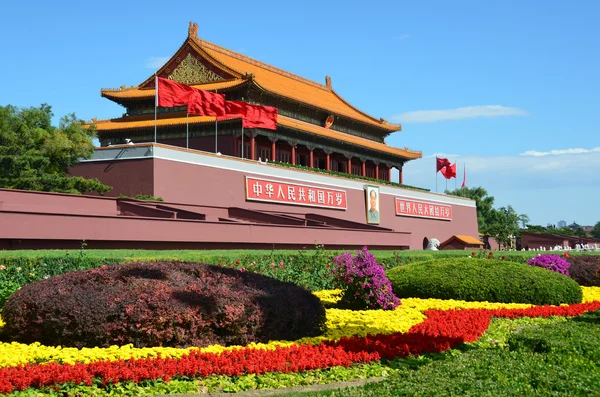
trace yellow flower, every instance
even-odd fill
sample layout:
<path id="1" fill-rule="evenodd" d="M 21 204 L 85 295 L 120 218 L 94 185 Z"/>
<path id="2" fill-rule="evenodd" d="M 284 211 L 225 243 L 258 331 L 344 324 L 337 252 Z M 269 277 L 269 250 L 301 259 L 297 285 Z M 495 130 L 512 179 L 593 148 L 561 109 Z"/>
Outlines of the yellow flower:
<path id="1" fill-rule="evenodd" d="M 479 308 L 495 309 L 500 308 L 524 308 L 532 306 L 527 304 L 508 304 L 484 302 L 470 302 L 454 300 L 405 298 L 397 309 L 388 311 L 380 310 L 356 311 L 332 308 L 326 309 L 326 332 L 318 337 L 305 338 L 295 341 L 271 341 L 267 343 L 252 343 L 247 346 L 229 346 L 213 345 L 199 349 L 195 347 L 184 349 L 162 347 L 144 348 L 135 348 L 130 344 L 123 346 L 112 346 L 108 348 L 84 348 L 80 349 L 57 346 L 44 346 L 40 344 L 0 343 L 0 368 L 14 366 L 27 363 L 39 363 L 55 361 L 61 363 L 87 363 L 106 360 L 127 360 L 133 358 L 149 358 L 159 356 L 163 357 L 178 358 L 193 350 L 216 353 L 247 347 L 255 349 L 274 349 L 278 346 L 288 346 L 296 344 L 317 344 L 325 340 L 338 340 L 343 336 L 364 336 L 368 334 L 378 334 L 403 333 L 425 320 L 424 311 L 431 309 L 445 310 L 452 309 Z M 335 303 L 341 298 L 342 290 L 326 290 L 313 293 L 325 303 Z M 584 302 L 600 301 L 600 287 L 582 287 Z M 0 327 L 5 325 L 0 317 Z"/>

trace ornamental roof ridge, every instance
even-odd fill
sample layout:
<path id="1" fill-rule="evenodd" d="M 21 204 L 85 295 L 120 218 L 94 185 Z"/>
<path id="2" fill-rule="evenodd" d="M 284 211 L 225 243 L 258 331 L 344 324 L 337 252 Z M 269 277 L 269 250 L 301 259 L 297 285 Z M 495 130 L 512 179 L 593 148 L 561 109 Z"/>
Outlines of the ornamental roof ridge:
<path id="1" fill-rule="evenodd" d="M 331 89 L 325 85 L 316 82 L 265 63 L 215 44 L 194 36 L 190 37 L 201 46 L 224 54 L 262 68 L 285 76 L 326 91 L 331 91 Z"/>
<path id="2" fill-rule="evenodd" d="M 402 131 L 402 125 L 400 124 L 388 123 L 386 119 L 381 118 L 377 118 L 359 109 L 346 100 L 335 91 L 336 90 L 331 89 L 331 92 L 347 105 L 352 108 L 356 111 L 370 118 L 379 122 L 380 124 L 392 127 L 396 127 L 399 128 L 395 131 Z"/>
<path id="3" fill-rule="evenodd" d="M 101 88 L 101 92 L 121 92 L 125 91 L 136 90 L 140 89 L 138 84 L 137 86 L 133 86 L 127 87 L 123 86 L 119 88 Z"/>

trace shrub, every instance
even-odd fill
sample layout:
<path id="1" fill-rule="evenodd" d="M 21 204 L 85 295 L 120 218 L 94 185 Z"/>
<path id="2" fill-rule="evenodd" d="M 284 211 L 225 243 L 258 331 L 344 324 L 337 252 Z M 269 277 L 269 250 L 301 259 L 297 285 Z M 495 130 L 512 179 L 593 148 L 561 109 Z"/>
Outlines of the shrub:
<path id="1" fill-rule="evenodd" d="M 585 286 L 600 286 L 600 256 L 594 255 L 574 255 L 569 257 L 571 264 L 570 273 L 570 277 L 579 284 Z"/>
<path id="2" fill-rule="evenodd" d="M 393 294 L 391 284 L 385 274 L 384 268 L 378 264 L 374 256 L 368 252 L 367 246 L 360 251 L 357 251 L 357 255 L 353 257 L 351 253 L 347 252 L 334 258 L 334 268 L 331 272 L 345 291 L 340 301 L 340 306 L 352 309 L 379 309 L 390 310 L 394 309 L 400 305 L 400 300 Z"/>
<path id="3" fill-rule="evenodd" d="M 264 276 L 201 264 L 169 263 L 134 263 L 120 266 L 104 266 L 98 269 L 72 272 L 26 285 L 9 298 L 2 314 L 6 323 L 4 331 L 9 340 L 27 343 L 38 342 L 45 344 L 85 347 L 132 344 L 137 347 L 156 346 L 189 347 L 215 344 L 228 345 L 245 345 L 252 342 L 266 342 L 270 340 L 293 340 L 306 336 L 314 336 L 321 333 L 325 319 L 325 311 L 319 300 L 309 292 L 291 283 L 284 283 Z"/>
<path id="4" fill-rule="evenodd" d="M 581 302 L 583 292 L 576 282 L 563 275 L 518 263 L 486 259 L 461 258 L 459 259 L 441 259 L 409 264 L 389 271 L 388 276 L 393 286 L 394 293 L 400 298 L 416 297 L 425 298 L 453 299 L 471 301 L 483 301 L 507 303 L 528 303 L 537 305 L 571 303 Z"/>
<path id="5" fill-rule="evenodd" d="M 556 254 L 540 254 L 531 259 L 527 261 L 527 265 L 537 267 L 539 267 L 562 274 L 568 276 L 569 276 L 569 269 L 571 265 L 568 261 L 562 258 Z"/>

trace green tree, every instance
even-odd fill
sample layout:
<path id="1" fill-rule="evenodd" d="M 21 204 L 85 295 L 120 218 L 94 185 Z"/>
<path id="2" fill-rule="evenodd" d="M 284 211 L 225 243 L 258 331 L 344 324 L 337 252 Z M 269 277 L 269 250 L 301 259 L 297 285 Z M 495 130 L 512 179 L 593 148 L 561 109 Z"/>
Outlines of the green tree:
<path id="1" fill-rule="evenodd" d="M 463 188 L 450 191 L 446 191 L 446 194 L 472 199 L 476 202 L 478 223 L 479 232 L 490 236 L 489 226 L 492 221 L 494 198 L 493 196 L 488 196 L 488 193 L 485 188 L 479 187 L 470 188 L 467 187 Z"/>
<path id="2" fill-rule="evenodd" d="M 524 214 L 517 214 L 515 210 L 509 205 L 507 207 L 492 210 L 488 226 L 488 233 L 493 236 L 499 244 L 505 248 L 509 248 L 512 247 L 512 241 L 520 236 L 521 226 L 525 224 L 529 221 L 529 217 Z"/>
<path id="3" fill-rule="evenodd" d="M 598 221 L 595 225 L 591 232 L 592 237 L 596 238 L 600 238 L 600 221 Z"/>
<path id="4" fill-rule="evenodd" d="M 92 139 L 95 135 L 95 130 L 87 126 L 73 114 L 67 115 L 60 120 L 58 127 L 51 126 L 51 119 L 53 114 L 49 105 L 43 103 L 40 107 L 20 108 L 9 105 L 5 107 L 0 106 L 0 184 L 0 188 L 6 188 L 73 193 L 97 192 L 102 194 L 112 189 L 96 180 L 68 176 L 68 168 L 76 164 L 80 158 L 90 158 L 94 150 Z"/>

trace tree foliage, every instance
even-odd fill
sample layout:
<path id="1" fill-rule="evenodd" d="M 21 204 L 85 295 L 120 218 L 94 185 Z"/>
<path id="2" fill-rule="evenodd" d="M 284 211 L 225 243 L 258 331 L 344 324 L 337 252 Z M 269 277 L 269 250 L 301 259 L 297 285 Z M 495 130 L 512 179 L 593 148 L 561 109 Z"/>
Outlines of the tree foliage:
<path id="1" fill-rule="evenodd" d="M 598 221 L 595 225 L 592 231 L 591 230 L 591 235 L 595 238 L 600 238 L 600 221 Z"/>
<path id="2" fill-rule="evenodd" d="M 521 224 L 523 225 L 529 221 L 528 215 L 522 214 L 517 214 L 512 206 L 503 207 L 496 209 L 493 207 L 494 201 L 494 197 L 488 195 L 488 192 L 483 187 L 475 187 L 473 188 L 463 188 L 451 191 L 446 191 L 446 194 L 462 197 L 469 198 L 476 202 L 478 223 L 479 232 L 485 235 L 493 236 L 499 244 L 506 247 L 510 245 L 510 241 L 514 238 L 518 236 Z"/>
<path id="3" fill-rule="evenodd" d="M 52 111 L 49 105 L 43 103 L 40 107 L 20 108 L 9 105 L 5 107 L 0 106 L 0 184 L 0 188 L 5 188 L 72 193 L 98 192 L 102 194 L 112 189 L 96 180 L 68 176 L 68 168 L 76 164 L 80 158 L 90 158 L 94 150 L 92 139 L 95 135 L 95 129 L 87 127 L 83 121 L 76 118 L 74 114 L 67 115 L 60 120 L 58 128 L 51 125 Z"/>
<path id="4" fill-rule="evenodd" d="M 493 196 L 488 196 L 488 193 L 485 188 L 479 187 L 470 188 L 466 187 L 450 191 L 446 191 L 446 194 L 472 199 L 476 202 L 478 223 L 479 233 L 488 234 L 488 226 L 491 220 L 491 213 L 493 212 L 494 198 Z"/>

